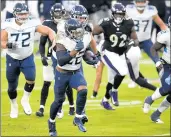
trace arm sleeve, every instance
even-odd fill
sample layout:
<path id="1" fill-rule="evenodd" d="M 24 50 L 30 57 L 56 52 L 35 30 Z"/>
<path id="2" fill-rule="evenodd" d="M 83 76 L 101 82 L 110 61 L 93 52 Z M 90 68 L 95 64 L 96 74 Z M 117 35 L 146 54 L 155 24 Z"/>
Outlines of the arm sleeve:
<path id="1" fill-rule="evenodd" d="M 40 54 L 41 56 L 45 56 L 45 47 L 48 37 L 49 36 L 41 36 L 40 39 L 39 48 Z"/>
<path id="2" fill-rule="evenodd" d="M 40 54 L 41 56 L 45 56 L 45 47 L 48 37 L 49 36 L 45 36 L 41 35 L 40 39 L 39 48 Z M 45 21 L 41 24 L 47 26 L 48 26 L 47 22 Z"/>

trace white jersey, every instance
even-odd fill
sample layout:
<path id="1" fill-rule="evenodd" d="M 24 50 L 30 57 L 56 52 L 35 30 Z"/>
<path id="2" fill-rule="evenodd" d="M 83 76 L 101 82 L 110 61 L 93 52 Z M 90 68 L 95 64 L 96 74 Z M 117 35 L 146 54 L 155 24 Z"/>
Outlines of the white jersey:
<path id="1" fill-rule="evenodd" d="M 131 4 L 126 6 L 126 14 L 133 19 L 135 27 L 136 32 L 137 30 L 137 35 L 140 42 L 147 40 L 151 38 L 151 32 L 152 28 L 153 16 L 157 14 L 158 12 L 156 8 L 156 7 L 149 5 L 147 5 L 142 14 L 139 13 L 135 5 L 133 4 Z"/>
<path id="2" fill-rule="evenodd" d="M 37 26 L 40 25 L 36 20 L 30 19 L 25 23 L 20 26 L 16 24 L 15 19 L 16 18 L 10 18 L 12 19 L 8 19 L 3 23 L 2 24 L 1 29 L 6 30 L 8 33 L 8 42 L 11 43 L 16 42 L 17 44 L 17 48 L 15 49 L 7 49 L 7 54 L 11 56 L 13 58 L 18 60 L 22 60 L 28 57 L 33 53 L 34 39 L 35 31 Z"/>
<path id="3" fill-rule="evenodd" d="M 157 42 L 162 43 L 160 44 L 165 44 L 166 46 L 164 50 L 162 58 L 169 64 L 171 64 L 171 59 L 170 61 L 171 55 L 170 56 L 171 52 L 171 48 L 170 37 L 171 36 L 170 33 L 171 35 L 170 29 L 165 30 L 167 31 L 160 31 L 157 36 Z"/>
<path id="4" fill-rule="evenodd" d="M 89 45 L 91 41 L 91 34 L 89 32 L 85 32 L 84 36 L 83 37 L 84 48 L 78 53 L 77 54 L 69 63 L 63 66 L 59 66 L 59 63 L 58 66 L 59 67 L 65 70 L 78 70 L 81 66 L 82 56 L 83 56 L 86 49 Z M 68 37 L 64 36 L 66 37 L 63 36 L 63 38 L 59 40 L 57 40 L 57 43 L 61 43 L 60 44 L 64 45 L 65 48 L 69 51 L 75 50 L 74 49 L 77 43 L 73 40 Z"/>

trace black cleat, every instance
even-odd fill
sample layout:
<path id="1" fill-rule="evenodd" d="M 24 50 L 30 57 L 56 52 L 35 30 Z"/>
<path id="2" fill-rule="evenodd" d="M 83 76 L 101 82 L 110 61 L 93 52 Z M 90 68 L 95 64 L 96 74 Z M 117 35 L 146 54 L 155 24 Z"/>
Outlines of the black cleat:
<path id="1" fill-rule="evenodd" d="M 56 126 L 55 122 L 50 122 L 50 120 L 48 120 L 48 124 L 49 134 L 51 136 L 57 136 Z"/>
<path id="2" fill-rule="evenodd" d="M 75 115 L 75 108 L 73 107 L 69 107 L 69 114 L 67 115 L 73 116 L 71 115 Z"/>
<path id="3" fill-rule="evenodd" d="M 44 109 L 42 108 L 40 108 L 39 111 L 36 112 L 36 116 L 41 117 L 43 117 L 44 116 L 43 111 L 44 113 Z"/>

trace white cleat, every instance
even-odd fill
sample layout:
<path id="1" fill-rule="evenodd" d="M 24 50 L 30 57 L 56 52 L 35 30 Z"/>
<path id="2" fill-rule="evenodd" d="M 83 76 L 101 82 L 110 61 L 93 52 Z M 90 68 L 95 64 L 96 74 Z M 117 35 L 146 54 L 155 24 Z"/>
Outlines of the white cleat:
<path id="1" fill-rule="evenodd" d="M 128 84 L 128 88 L 135 88 L 136 87 L 136 83 L 133 81 L 132 81 Z"/>
<path id="2" fill-rule="evenodd" d="M 10 117 L 13 118 L 17 118 L 18 116 L 18 104 L 11 104 L 11 108 Z"/>
<path id="3" fill-rule="evenodd" d="M 158 124 L 163 124 L 164 122 L 162 120 L 158 119 L 154 122 Z"/>
<path id="4" fill-rule="evenodd" d="M 145 114 L 149 113 L 150 109 L 150 105 L 148 103 L 144 103 L 143 110 L 143 111 Z"/>
<path id="5" fill-rule="evenodd" d="M 64 113 L 62 109 L 60 113 L 59 111 L 56 116 L 58 119 L 62 119 L 64 115 Z"/>
<path id="6" fill-rule="evenodd" d="M 91 99 L 97 98 L 96 97 L 95 98 L 92 94 Z"/>
<path id="7" fill-rule="evenodd" d="M 22 96 L 21 103 L 21 104 L 23 108 L 26 115 L 31 115 L 32 111 L 32 110 L 29 103 L 29 99 L 27 99 L 23 97 Z"/>

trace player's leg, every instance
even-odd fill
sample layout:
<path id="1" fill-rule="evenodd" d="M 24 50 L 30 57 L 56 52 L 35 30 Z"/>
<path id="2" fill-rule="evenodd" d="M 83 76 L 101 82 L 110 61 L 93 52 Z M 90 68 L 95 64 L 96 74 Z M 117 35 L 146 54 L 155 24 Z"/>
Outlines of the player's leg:
<path id="1" fill-rule="evenodd" d="M 19 62 L 8 55 L 6 55 L 6 76 L 8 83 L 8 95 L 10 99 L 11 104 L 11 108 L 10 117 L 13 118 L 17 118 L 18 116 L 18 111 L 17 96 L 17 92 L 18 80 L 20 72 L 19 66 Z"/>
<path id="2" fill-rule="evenodd" d="M 164 123 L 164 122 L 160 120 L 160 116 L 164 111 L 170 107 L 171 103 L 171 94 L 169 94 L 161 103 L 159 107 L 158 107 L 156 111 L 153 112 L 151 116 L 151 120 L 157 123 Z"/>
<path id="3" fill-rule="evenodd" d="M 150 107 L 154 101 L 162 97 L 163 96 L 165 96 L 171 93 L 171 70 L 169 65 L 165 64 L 163 65 L 164 69 L 164 72 L 161 78 L 162 87 L 156 89 L 156 91 L 151 95 L 153 96 L 149 96 L 145 99 L 143 109 L 144 113 L 148 113 L 150 109 Z"/>
<path id="4" fill-rule="evenodd" d="M 72 88 L 69 86 L 66 88 L 66 94 L 68 98 L 69 104 L 69 111 L 68 115 L 74 115 L 75 113 L 74 103 L 73 92 Z"/>
<path id="5" fill-rule="evenodd" d="M 67 75 L 62 73 L 58 71 L 56 71 L 55 76 L 55 81 L 54 90 L 55 98 L 53 102 L 50 107 L 50 117 L 48 121 L 48 125 L 49 131 L 50 136 L 57 136 L 56 126 L 55 121 L 56 115 L 59 110 L 62 106 L 62 105 L 65 100 L 65 95 L 66 87 L 68 86 L 67 83 L 70 78 L 70 75 Z"/>
<path id="6" fill-rule="evenodd" d="M 48 95 L 49 91 L 49 86 L 50 88 L 51 83 L 54 79 L 54 72 L 52 66 L 48 65 L 50 66 L 43 66 L 43 80 L 44 80 L 42 89 L 41 89 L 40 104 L 39 110 L 36 112 L 36 116 L 42 117 L 43 115 L 44 117 L 44 109 Z"/>
<path id="7" fill-rule="evenodd" d="M 104 65 L 102 61 L 100 61 L 100 63 L 96 70 L 96 79 L 94 85 L 93 92 L 93 96 L 92 94 L 91 98 L 95 98 L 97 96 L 98 92 L 101 82 L 103 71 Z"/>
<path id="8" fill-rule="evenodd" d="M 24 86 L 24 92 L 23 96 L 21 100 L 21 103 L 23 107 L 24 111 L 26 115 L 30 115 L 32 112 L 32 110 L 29 102 L 29 98 L 32 91 L 34 87 L 35 82 L 34 84 L 36 73 L 34 60 L 34 56 L 32 55 L 30 56 L 25 59 L 19 62 L 21 63 L 20 68 L 21 72 L 24 74 L 26 81 L 25 85 Z"/>
<path id="9" fill-rule="evenodd" d="M 127 58 L 126 60 L 128 68 L 129 74 L 129 75 L 133 81 L 137 83 L 140 86 L 151 90 L 154 91 L 158 88 L 156 87 L 151 84 L 147 82 L 147 80 L 139 76 L 139 60 L 141 55 L 139 47 L 131 47 L 127 54 Z"/>
<path id="10" fill-rule="evenodd" d="M 117 54 L 116 53 L 105 50 L 103 52 L 102 59 L 103 63 L 108 67 L 111 69 L 117 74 L 121 76 L 125 76 L 128 72 L 128 71 L 125 60 L 123 59 L 122 58 L 122 57 Z"/>
<path id="11" fill-rule="evenodd" d="M 80 71 L 76 71 L 75 74 L 73 74 L 70 80 L 69 85 L 73 88 L 77 89 L 77 93 L 76 106 L 76 112 L 75 117 L 73 122 L 75 126 L 76 125 L 77 125 L 80 131 L 85 132 L 86 132 L 86 128 L 84 127 L 84 123 L 88 121 L 88 119 L 85 114 L 82 113 L 84 113 L 87 97 L 87 84 L 85 79 L 81 71 L 79 70 Z"/>

